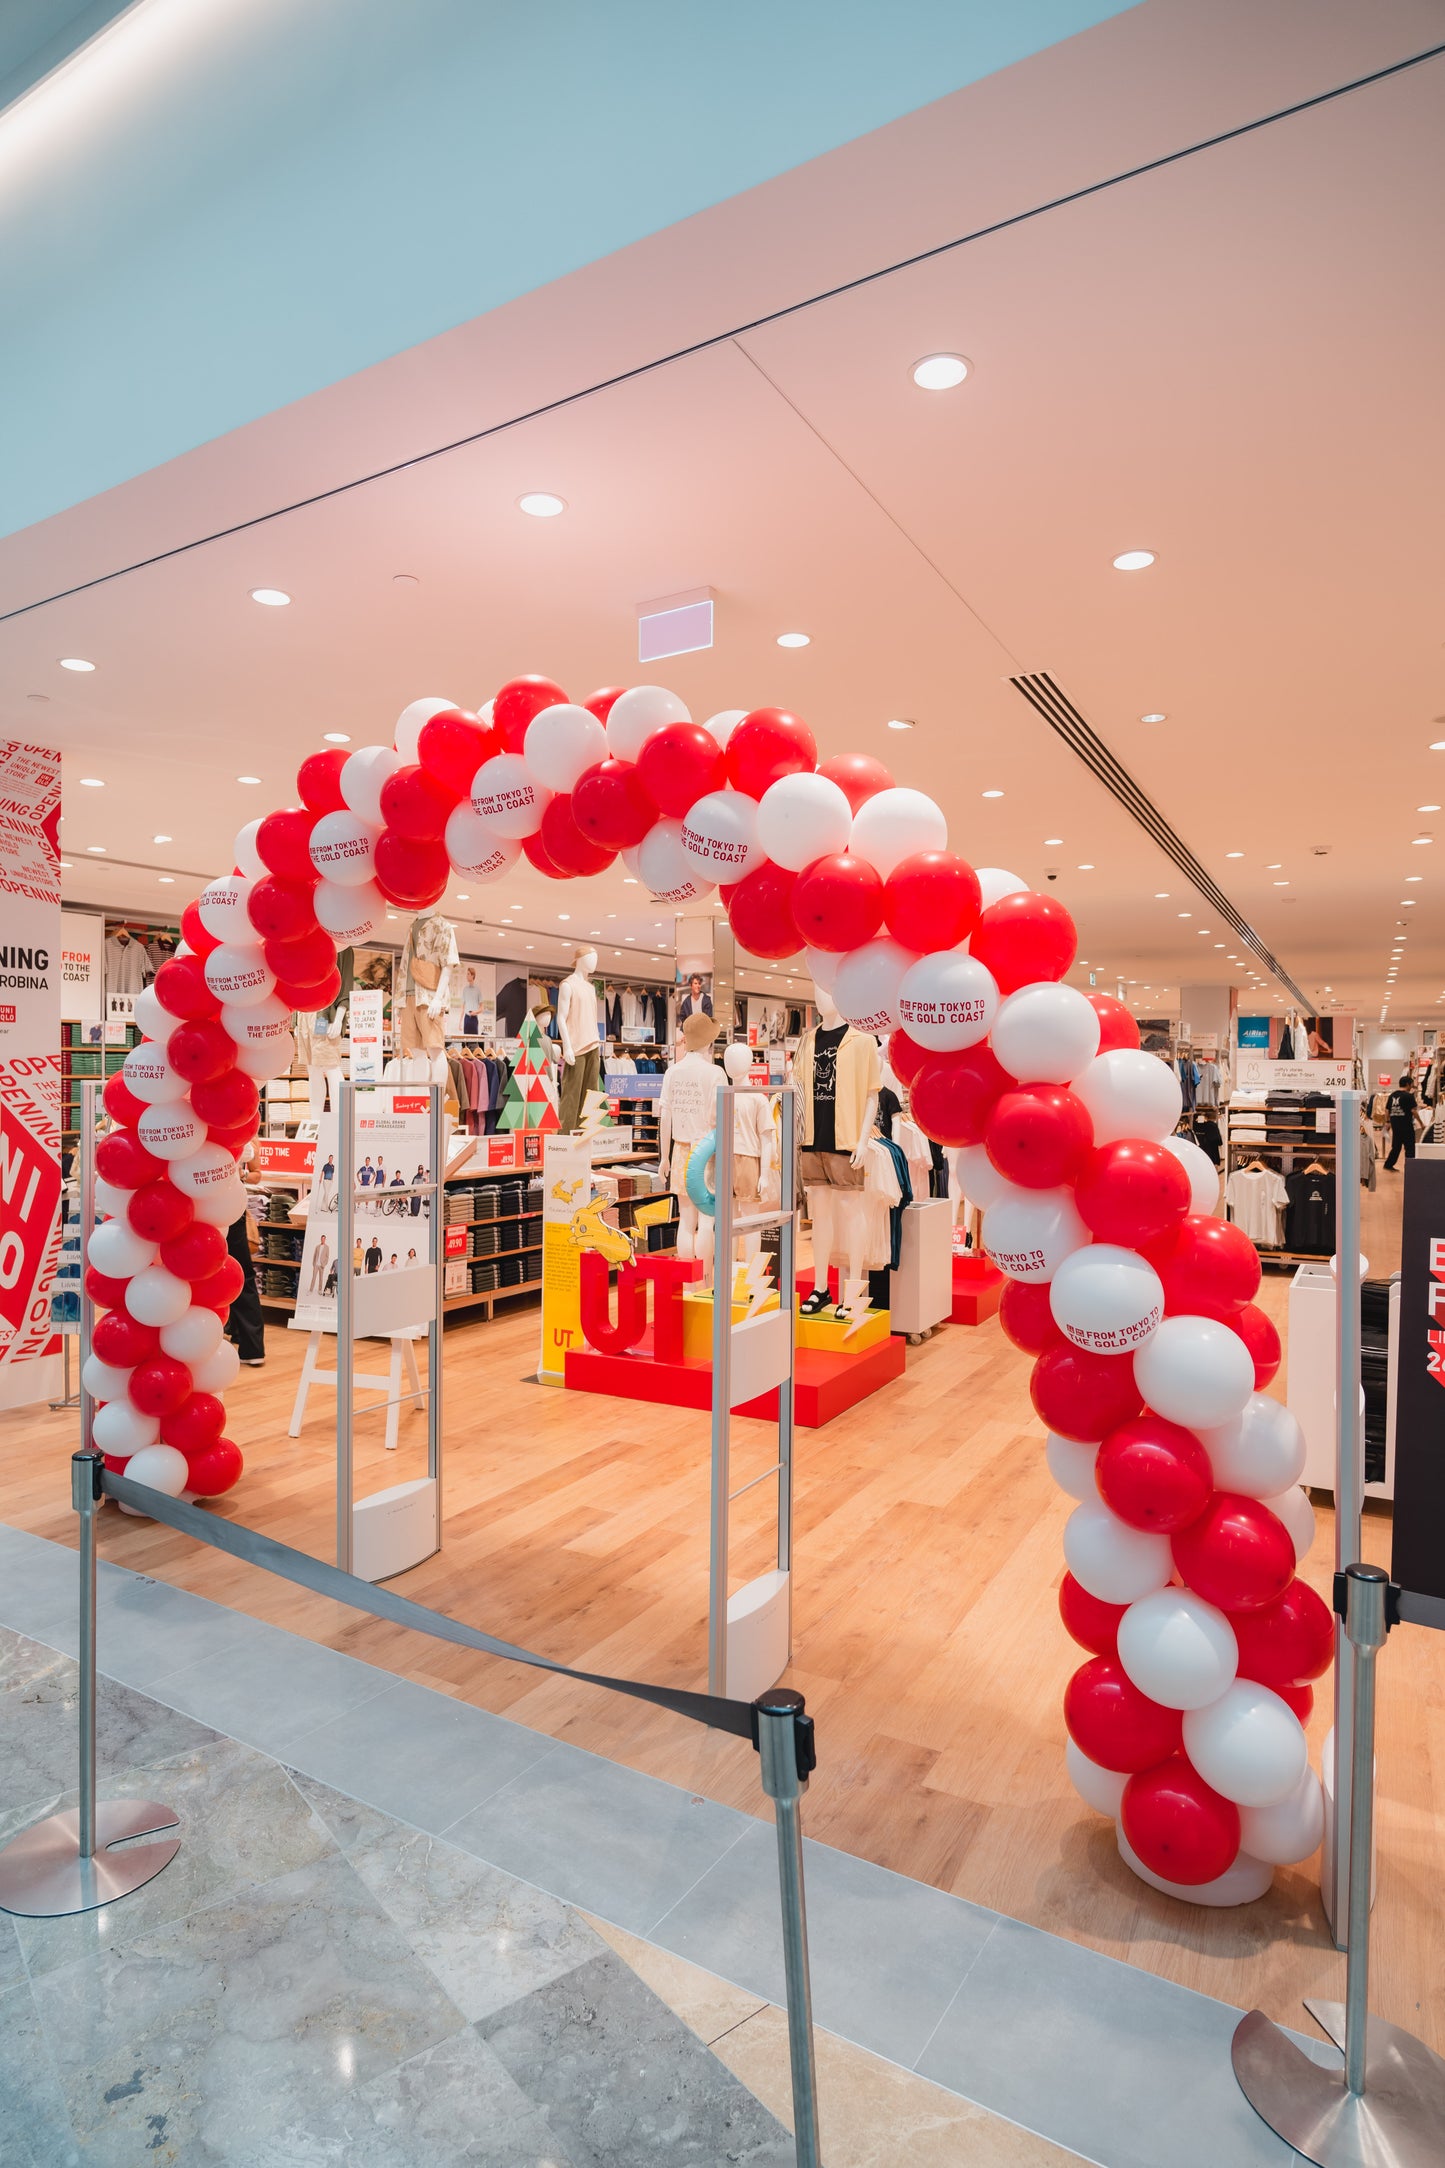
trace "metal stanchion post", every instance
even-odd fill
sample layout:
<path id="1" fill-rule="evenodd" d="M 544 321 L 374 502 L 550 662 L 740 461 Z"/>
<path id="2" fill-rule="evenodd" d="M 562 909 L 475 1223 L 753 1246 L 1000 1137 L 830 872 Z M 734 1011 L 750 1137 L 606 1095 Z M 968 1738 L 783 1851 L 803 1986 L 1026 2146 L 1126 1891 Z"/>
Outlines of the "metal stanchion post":
<path id="1" fill-rule="evenodd" d="M 96 1516 L 101 1497 L 99 1481 L 104 1456 L 91 1448 L 72 1455 L 72 1499 L 79 1518 L 79 1580 L 78 1805 L 32 1825 L 0 1849 L 0 1910 L 31 1917 L 58 1917 L 98 1908 L 146 1884 L 168 1864 L 180 1847 L 177 1838 L 113 1854 L 109 1846 L 177 1825 L 174 1810 L 154 1802 L 128 1800 L 96 1802 Z"/>
<path id="2" fill-rule="evenodd" d="M 709 1597 L 709 1692 L 727 1694 L 727 1661 L 730 1487 L 730 1450 L 733 1248 L 733 1089 L 721 1082 L 716 1092 L 713 1172 L 716 1203 L 713 1234 L 713 1345 Z"/>
<path id="3" fill-rule="evenodd" d="M 763 1789 L 774 1804 L 776 1828 L 797 2168 L 822 2168 L 805 1901 L 800 1800 L 812 1767 L 811 1725 L 805 1716 L 804 1696 L 792 1689 L 772 1688 L 755 1702 Z"/>
<path id="4" fill-rule="evenodd" d="M 429 1117 L 430 1189 L 423 1194 L 423 1209 L 431 1221 L 431 1263 L 433 1271 L 433 1314 L 428 1330 L 428 1474 L 435 1484 L 436 1538 L 440 1545 L 442 1528 L 442 1356 L 445 1291 L 445 1237 L 444 1214 L 445 1111 L 443 1086 L 433 1084 L 430 1089 Z"/>
<path id="5" fill-rule="evenodd" d="M 336 1418 L 336 1563 L 344 1572 L 352 1571 L 354 1551 L 353 1480 L 354 1358 L 354 1296 L 353 1253 L 355 1236 L 356 1132 L 355 1085 L 348 1079 L 342 1081 L 337 1092 L 338 1116 L 337 1174 L 338 1178 L 338 1252 L 336 1350 L 337 1413 Z"/>

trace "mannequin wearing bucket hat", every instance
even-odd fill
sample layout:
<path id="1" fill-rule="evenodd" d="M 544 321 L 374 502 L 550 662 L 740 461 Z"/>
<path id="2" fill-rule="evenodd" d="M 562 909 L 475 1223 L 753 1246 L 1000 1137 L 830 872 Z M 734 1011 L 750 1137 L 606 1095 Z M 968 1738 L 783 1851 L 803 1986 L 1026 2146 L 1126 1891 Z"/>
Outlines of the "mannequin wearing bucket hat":
<path id="1" fill-rule="evenodd" d="M 713 1241 L 712 1219 L 702 1216 L 688 1194 L 686 1182 L 687 1162 L 692 1148 L 713 1130 L 716 1114 L 716 1093 L 722 1078 L 710 1050 L 719 1028 L 710 1016 L 700 1012 L 689 1015 L 680 1027 L 685 1053 L 666 1071 L 658 1104 L 661 1164 L 668 1170 L 669 1186 L 679 1199 L 678 1256 L 699 1258 L 710 1277 Z"/>

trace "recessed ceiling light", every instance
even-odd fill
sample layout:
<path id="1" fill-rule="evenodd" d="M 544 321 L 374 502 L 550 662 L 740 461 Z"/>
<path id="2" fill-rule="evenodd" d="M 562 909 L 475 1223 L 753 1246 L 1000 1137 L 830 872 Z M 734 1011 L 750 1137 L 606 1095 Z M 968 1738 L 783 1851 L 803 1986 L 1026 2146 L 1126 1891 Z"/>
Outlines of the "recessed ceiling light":
<path id="1" fill-rule="evenodd" d="M 623 885 L 639 885 L 638 880 L 634 877 L 624 877 Z"/>
<path id="2" fill-rule="evenodd" d="M 1227 859 L 1240 859 L 1245 855 L 1239 851 L 1232 851 L 1225 854 Z"/>
<path id="3" fill-rule="evenodd" d="M 1168 717 L 1164 711 L 1153 711 L 1141 715 L 1140 721 L 1147 725 L 1154 725 L 1163 723 Z"/>
<path id="4" fill-rule="evenodd" d="M 794 649 L 803 648 L 810 644 L 810 636 L 801 632 L 790 632 L 777 636 L 776 644 L 783 648 Z"/>
<path id="5" fill-rule="evenodd" d="M 1077 866 L 1076 870 L 1084 871 L 1095 870 L 1094 865 L 1090 862 L 1082 862 Z"/>
<path id="6" fill-rule="evenodd" d="M 98 788 L 105 787 L 103 779 L 91 777 L 83 777 L 79 779 L 82 787 Z"/>
<path id="7" fill-rule="evenodd" d="M 631 942 L 635 941 L 636 937 L 631 935 L 628 935 L 624 937 L 627 942 Z"/>
<path id="8" fill-rule="evenodd" d="M 912 379 L 921 388 L 935 391 L 954 388 L 965 380 L 970 371 L 970 362 L 960 354 L 940 353 L 923 357 L 912 368 Z"/>
<path id="9" fill-rule="evenodd" d="M 557 914 L 559 921 L 564 922 L 570 921 L 571 913 L 561 912 Z"/>
<path id="10" fill-rule="evenodd" d="M 1004 794 L 1001 790 L 995 789 L 987 789 L 980 794 L 986 799 L 1000 799 Z"/>
<path id="11" fill-rule="evenodd" d="M 899 731 L 910 730 L 915 727 L 915 719 L 896 717 L 888 719 L 887 726 L 890 730 Z"/>
<path id="12" fill-rule="evenodd" d="M 77 657 L 60 658 L 59 666 L 69 671 L 83 673 L 89 673 L 94 671 L 96 667 L 93 662 Z"/>
<path id="13" fill-rule="evenodd" d="M 332 744 L 346 744 L 351 742 L 350 734 L 338 732 L 328 732 L 323 734 L 324 742 Z"/>
<path id="14" fill-rule="evenodd" d="M 153 836 L 153 842 L 157 844 L 165 844 L 170 842 L 174 839 L 168 834 L 157 834 Z"/>
<path id="15" fill-rule="evenodd" d="M 1155 562 L 1155 553 L 1148 550 L 1136 549 L 1126 551 L 1116 556 L 1112 561 L 1114 568 L 1125 572 L 1148 568 Z"/>
<path id="16" fill-rule="evenodd" d="M 1217 949 L 1223 949 L 1225 945 L 1221 942 L 1216 942 L 1213 946 Z"/>
<path id="17" fill-rule="evenodd" d="M 1283 887 L 1289 885 L 1288 880 L 1277 880 L 1271 884 L 1277 887 Z"/>
<path id="18" fill-rule="evenodd" d="M 1046 838 L 1044 841 L 1044 847 L 1061 847 L 1064 839 L 1060 838 Z"/>
<path id="19" fill-rule="evenodd" d="M 1435 751 L 1445 751 L 1445 739 L 1437 741 L 1432 741 L 1428 749 Z M 70 667 L 75 667 L 75 665 L 67 665 Z"/>
<path id="20" fill-rule="evenodd" d="M 1430 844 L 1433 840 L 1432 836 L 1424 835 L 1420 835 L 1411 839 L 1413 845 L 1417 846 Z"/>
<path id="21" fill-rule="evenodd" d="M 57 864 L 63 869 L 70 869 L 73 862 L 62 859 L 60 859 Z"/>
<path id="22" fill-rule="evenodd" d="M 1417 806 L 1416 810 L 1431 813 L 1442 810 L 1441 805 L 1434 803 L 1425 803 Z"/>
<path id="23" fill-rule="evenodd" d="M 291 599 L 290 594 L 275 588 L 258 588 L 250 591 L 252 601 L 265 606 L 276 607 L 289 605 Z"/>
<path id="24" fill-rule="evenodd" d="M 561 514 L 566 508 L 566 500 L 550 492 L 529 492 L 517 498 L 518 507 L 527 515 L 539 518 L 550 518 Z"/>
<path id="25" fill-rule="evenodd" d="M 1282 862 L 1274 862 L 1267 865 L 1265 870 L 1276 871 L 1282 870 Z"/>
<path id="26" fill-rule="evenodd" d="M 469 892 L 457 892 L 456 900 L 459 902 L 465 902 L 470 900 Z"/>
<path id="27" fill-rule="evenodd" d="M 1418 899 L 1401 899 L 1402 907 L 1413 907 Z"/>
<path id="28" fill-rule="evenodd" d="M 87 850 L 90 854 L 99 855 L 104 855 L 107 847 L 101 846 L 87 846 Z"/>
<path id="29" fill-rule="evenodd" d="M 169 876 L 160 876 L 158 879 L 160 885 L 174 885 L 174 881 L 175 877 Z"/>
<path id="30" fill-rule="evenodd" d="M 1407 885 L 1421 883 L 1424 877 L 1420 876 L 1407 876 L 1406 881 Z"/>
<path id="31" fill-rule="evenodd" d="M 240 784 L 251 786 L 258 786 L 262 780 L 258 777 L 253 775 L 238 775 L 236 779 Z"/>
<path id="32" fill-rule="evenodd" d="M 1189 919 L 1192 917 L 1192 913 L 1187 911 L 1181 911 L 1176 915 L 1181 919 Z"/>
<path id="33" fill-rule="evenodd" d="M 1167 900 L 1171 892 L 1155 892 L 1155 900 Z"/>

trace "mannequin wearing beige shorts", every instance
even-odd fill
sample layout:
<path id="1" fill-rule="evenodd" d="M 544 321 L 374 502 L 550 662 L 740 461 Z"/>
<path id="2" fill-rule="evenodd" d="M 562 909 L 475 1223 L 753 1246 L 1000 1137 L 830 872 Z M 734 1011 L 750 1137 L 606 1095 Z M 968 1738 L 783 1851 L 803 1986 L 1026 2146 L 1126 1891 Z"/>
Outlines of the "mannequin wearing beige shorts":
<path id="1" fill-rule="evenodd" d="M 431 1015 L 427 1006 L 419 1006 L 415 994 L 408 994 L 400 1011 L 399 1024 L 399 1047 L 403 1056 L 423 1051 L 431 1053 L 441 1050 L 444 1044 L 444 1017 Z"/>

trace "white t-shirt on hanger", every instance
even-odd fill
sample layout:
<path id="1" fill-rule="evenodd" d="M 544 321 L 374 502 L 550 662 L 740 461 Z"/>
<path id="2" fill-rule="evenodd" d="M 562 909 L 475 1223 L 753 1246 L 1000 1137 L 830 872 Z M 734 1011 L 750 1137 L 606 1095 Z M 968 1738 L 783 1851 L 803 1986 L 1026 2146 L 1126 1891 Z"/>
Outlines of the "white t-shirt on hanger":
<path id="1" fill-rule="evenodd" d="M 1290 1200 L 1286 1186 L 1278 1170 L 1266 1168 L 1259 1171 L 1239 1170 L 1230 1176 L 1225 1193 L 1230 1216 L 1252 1242 L 1262 1246 L 1279 1247 L 1283 1241 L 1283 1214 Z"/>

